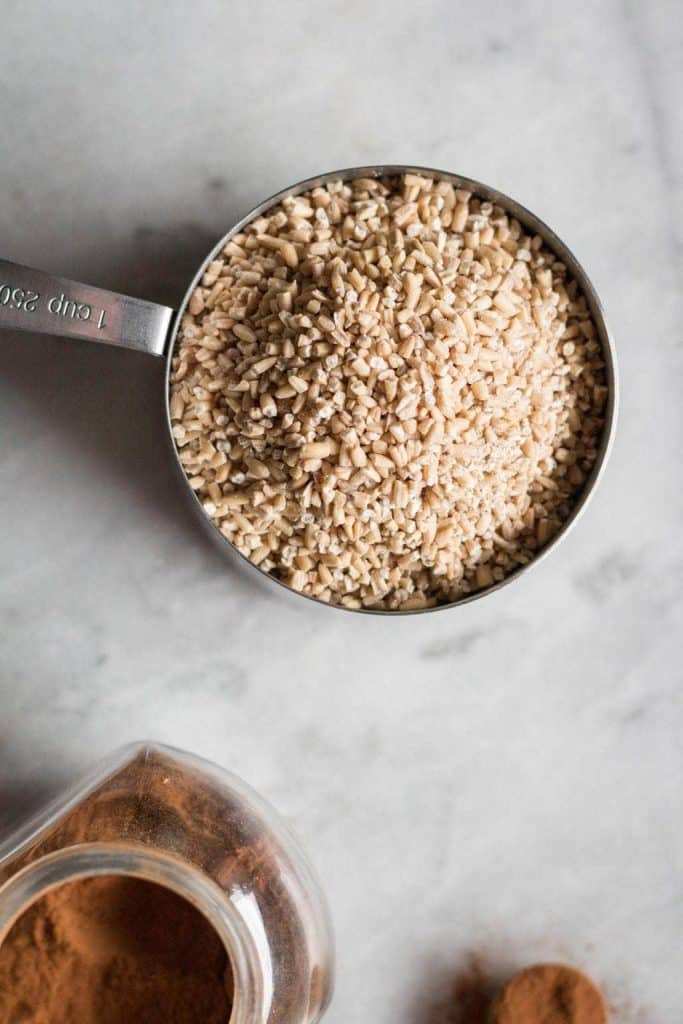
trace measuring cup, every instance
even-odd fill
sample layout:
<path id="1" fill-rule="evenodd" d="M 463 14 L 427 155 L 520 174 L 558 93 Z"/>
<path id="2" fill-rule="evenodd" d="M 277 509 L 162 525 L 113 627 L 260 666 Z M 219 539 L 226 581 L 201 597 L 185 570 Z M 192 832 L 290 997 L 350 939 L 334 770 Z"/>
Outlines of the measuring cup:
<path id="1" fill-rule="evenodd" d="M 391 611 L 375 609 L 346 609 L 338 604 L 325 607 L 389 615 L 421 614 L 467 603 L 492 593 L 521 576 L 559 543 L 583 512 L 603 472 L 612 444 L 617 412 L 617 375 L 614 348 L 600 301 L 585 271 L 564 243 L 538 217 L 501 192 L 472 179 L 430 168 L 401 165 L 379 165 L 338 170 L 298 182 L 265 200 L 230 229 L 215 245 L 198 269 L 177 309 L 86 285 L 0 259 L 0 328 L 51 334 L 137 350 L 166 363 L 162 382 L 168 442 L 175 465 L 197 515 L 224 552 L 235 551 L 255 570 L 296 595 L 325 605 L 315 597 L 300 593 L 254 564 L 225 537 L 205 513 L 183 470 L 173 438 L 169 404 L 169 384 L 178 331 L 185 309 L 208 264 L 217 257 L 232 237 L 241 231 L 248 223 L 285 199 L 335 180 L 391 176 L 413 172 L 446 181 L 506 209 L 529 232 L 540 235 L 549 249 L 563 262 L 586 298 L 603 352 L 608 392 L 602 438 L 596 462 L 569 518 L 533 560 L 487 588 L 432 608 Z"/>

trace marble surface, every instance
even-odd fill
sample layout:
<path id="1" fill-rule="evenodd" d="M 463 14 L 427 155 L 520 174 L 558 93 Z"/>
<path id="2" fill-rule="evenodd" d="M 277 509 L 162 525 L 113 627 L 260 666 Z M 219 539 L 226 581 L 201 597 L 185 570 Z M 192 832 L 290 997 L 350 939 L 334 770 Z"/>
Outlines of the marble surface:
<path id="1" fill-rule="evenodd" d="M 338 938 L 338 984 L 329 1024 L 444 1024 L 454 978 L 473 952 L 497 973 L 539 958 L 564 958 L 585 966 L 605 985 L 621 1024 L 668 1024 L 680 1018 L 683 887 L 681 636 L 681 259 L 682 21 L 676 0 L 558 4 L 338 2 L 120 2 L 109 6 L 6 1 L 0 38 L 0 249 L 3 256 L 156 300 L 176 302 L 203 252 L 251 204 L 293 180 L 337 166 L 402 160 L 453 169 L 499 186 L 539 213 L 566 239 L 595 279 L 618 343 L 623 406 L 613 459 L 589 512 L 563 546 L 524 580 L 490 599 L 449 613 L 391 621 L 341 614 L 290 600 L 222 562 L 185 509 L 164 448 L 160 366 L 143 356 L 48 338 L 5 334 L 0 344 L 0 820 L 5 829 L 115 746 L 147 736 L 194 750 L 240 773 L 281 809 L 306 843 L 330 896 Z"/>

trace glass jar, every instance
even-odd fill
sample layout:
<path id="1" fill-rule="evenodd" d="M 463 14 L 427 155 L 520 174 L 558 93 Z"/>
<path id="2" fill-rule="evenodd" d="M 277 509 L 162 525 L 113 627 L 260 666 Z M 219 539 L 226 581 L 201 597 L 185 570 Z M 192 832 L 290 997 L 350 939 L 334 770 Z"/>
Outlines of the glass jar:
<path id="1" fill-rule="evenodd" d="M 225 947 L 231 965 L 234 987 L 233 1006 L 229 1024 L 313 1024 L 321 1018 L 331 995 L 333 971 L 333 939 L 327 908 L 320 886 L 294 838 L 273 810 L 237 777 L 187 753 L 152 743 L 122 748 L 91 777 L 49 807 L 0 846 L 0 944 L 18 917 L 47 891 L 66 882 L 95 875 L 126 874 L 168 887 L 196 906 L 215 929 Z"/>

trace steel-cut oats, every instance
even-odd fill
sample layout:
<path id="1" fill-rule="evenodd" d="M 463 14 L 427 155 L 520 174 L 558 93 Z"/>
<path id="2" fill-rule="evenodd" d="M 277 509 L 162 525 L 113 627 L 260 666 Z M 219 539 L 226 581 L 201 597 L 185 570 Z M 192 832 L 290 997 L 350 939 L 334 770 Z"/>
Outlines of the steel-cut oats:
<path id="1" fill-rule="evenodd" d="M 173 363 L 170 403 L 174 437 L 183 467 L 208 516 L 249 560 L 305 594 L 353 608 L 413 609 L 449 601 L 498 581 L 531 559 L 566 520 L 597 456 L 607 390 L 601 349 L 585 299 L 559 259 L 501 208 L 443 181 L 408 173 L 394 178 L 336 181 L 282 201 L 233 237 L 207 269 L 183 319 Z"/>

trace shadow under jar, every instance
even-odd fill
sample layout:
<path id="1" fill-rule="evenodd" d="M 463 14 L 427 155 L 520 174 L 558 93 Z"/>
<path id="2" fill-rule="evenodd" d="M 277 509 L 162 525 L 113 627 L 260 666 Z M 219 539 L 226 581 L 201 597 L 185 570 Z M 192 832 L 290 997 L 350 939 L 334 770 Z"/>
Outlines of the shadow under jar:
<path id="1" fill-rule="evenodd" d="M 0 260 L 0 327 L 59 334 L 137 349 L 166 359 L 164 392 L 170 448 L 195 511 L 225 552 L 238 552 L 253 567 L 289 590 L 333 607 L 396 615 L 451 607 L 491 593 L 538 562 L 576 522 L 599 481 L 611 447 L 617 412 L 616 359 L 602 308 L 587 275 L 564 243 L 536 216 L 497 190 L 458 175 L 426 168 L 391 165 L 346 169 L 303 181 L 262 202 L 221 239 L 199 269 L 175 315 L 172 309 L 57 278 Z M 595 409 L 584 409 L 580 423 L 571 395 L 560 414 L 571 419 L 523 483 L 507 489 L 519 522 L 508 530 L 505 507 L 496 508 L 496 468 L 488 450 L 506 448 L 495 440 L 496 414 L 489 401 L 491 385 L 509 394 L 519 386 L 514 337 L 501 372 L 500 322 L 509 324 L 513 335 L 527 323 L 541 330 L 552 308 L 566 309 L 569 301 L 578 307 L 565 336 L 555 330 L 554 350 L 562 349 L 564 364 L 550 370 L 532 344 L 525 354 L 526 400 L 531 416 L 539 403 L 550 418 L 557 414 L 557 396 L 587 376 L 570 353 L 581 344 L 591 351 Z M 379 435 L 361 451 L 354 443 L 355 416 L 322 400 L 318 392 L 322 366 L 336 372 L 337 342 L 353 374 L 350 389 L 361 406 L 394 404 Z M 435 405 L 429 362 L 434 353 L 463 367 L 464 388 L 446 415 L 422 416 L 400 392 L 406 365 L 425 406 Z M 396 344 L 385 371 L 398 377 L 398 387 L 383 378 L 382 356 L 366 358 L 374 327 L 368 309 L 388 322 Z M 499 279 L 534 266 L 527 309 L 515 308 Z M 509 270 L 497 273 L 490 244 L 503 236 L 524 241 Z M 438 497 L 432 465 L 443 453 L 456 462 L 455 487 Z M 373 195 L 393 193 L 388 236 L 373 228 Z M 491 496 L 464 525 L 458 505 L 472 506 L 472 465 Z M 530 432 L 512 439 L 509 462 L 539 459 L 536 444 Z M 440 222 L 457 227 L 456 254 L 446 272 L 433 261 L 450 244 Z M 189 354 L 194 366 L 213 366 L 212 376 L 198 378 L 183 392 Z M 344 190 L 352 190 L 332 232 L 326 210 Z M 550 512 L 525 507 L 525 486 L 548 497 Z M 391 469 L 394 438 L 402 460 L 423 453 L 413 466 Z M 467 302 L 483 272 L 491 277 L 490 293 Z M 487 371 L 471 372 L 473 330 Z M 302 409 L 310 413 L 306 433 L 286 433 Z M 585 433 L 579 462 L 564 438 Z M 361 310 L 351 330 L 342 318 L 349 303 Z M 352 517 L 334 505 L 342 491 L 351 500 Z M 424 323 L 419 287 L 432 290 Z M 385 565 L 373 542 L 394 547 Z M 248 452 L 245 467 L 233 454 L 240 446 Z M 235 286 L 223 304 L 220 293 L 229 280 Z M 255 331 L 249 317 L 258 305 L 260 320 Z M 534 387 L 533 366 L 546 376 Z M 346 261 L 343 275 L 338 264 L 340 244 Z M 269 389 L 266 377 L 280 373 L 280 379 Z M 329 539 L 329 521 L 342 539 Z M 413 435 L 402 438 L 402 418 Z M 256 251 L 261 261 L 256 269 L 249 264 Z"/>
<path id="2" fill-rule="evenodd" d="M 293 837 L 272 809 L 236 777 L 187 753 L 146 743 L 121 749 L 98 773 L 59 800 L 0 846 L 0 948 L 24 913 L 58 888 L 82 880 L 119 875 L 163 886 L 193 905 L 213 928 L 227 954 L 232 984 L 230 1024 L 317 1024 L 329 1002 L 333 980 L 333 941 L 327 906 L 315 876 Z"/>

